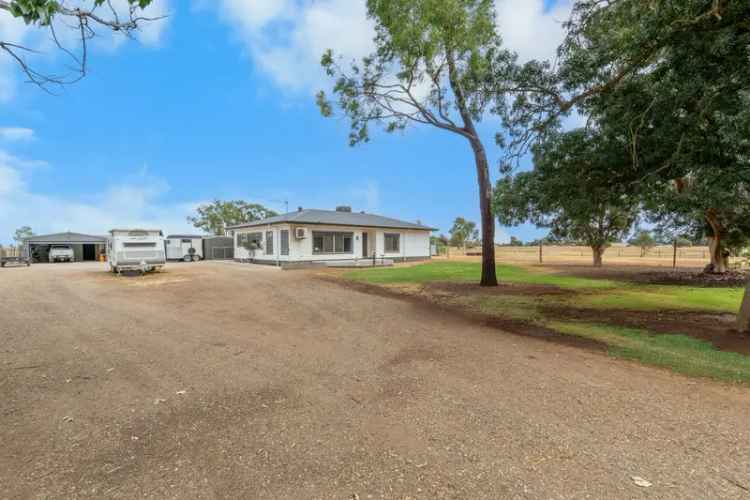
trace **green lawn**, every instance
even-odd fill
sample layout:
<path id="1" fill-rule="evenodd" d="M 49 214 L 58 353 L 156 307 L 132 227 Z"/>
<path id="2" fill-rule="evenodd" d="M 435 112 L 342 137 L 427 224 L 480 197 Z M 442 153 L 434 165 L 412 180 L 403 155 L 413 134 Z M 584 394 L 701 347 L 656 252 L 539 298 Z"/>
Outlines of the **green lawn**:
<path id="1" fill-rule="evenodd" d="M 635 360 L 652 365 L 668 368 L 685 375 L 707 377 L 734 382 L 750 382 L 750 357 L 732 352 L 719 351 L 711 343 L 684 335 L 657 335 L 643 330 L 618 327 L 607 325 L 573 322 L 552 322 L 547 325 L 560 332 L 603 342 L 609 346 L 608 352 L 612 356 Z"/>
<path id="2" fill-rule="evenodd" d="M 703 288 L 680 286 L 642 285 L 603 279 L 583 278 L 510 265 L 497 265 L 498 278 L 501 282 L 536 285 L 547 285 L 582 292 L 568 299 L 567 303 L 576 307 L 623 309 L 646 311 L 663 310 L 687 310 L 734 313 L 739 309 L 744 290 L 740 288 Z M 478 282 L 480 278 L 481 264 L 472 262 L 433 262 L 414 266 L 366 269 L 345 273 L 347 279 L 377 284 L 421 284 L 440 281 L 453 282 Z"/>
<path id="3" fill-rule="evenodd" d="M 631 285 L 624 283 L 622 287 L 604 294 L 593 294 L 580 298 L 581 306 L 586 307 L 650 311 L 659 310 L 690 310 L 710 312 L 720 312 L 735 313 L 739 310 L 744 290 L 739 288 L 702 288 L 679 286 Z"/>
<path id="4" fill-rule="evenodd" d="M 710 377 L 729 381 L 750 382 L 750 357 L 735 353 L 716 350 L 712 344 L 680 333 L 657 335 L 647 331 L 606 324 L 606 309 L 634 311 L 687 310 L 711 313 L 737 313 L 745 290 L 738 288 L 705 288 L 640 284 L 601 279 L 582 278 L 511 265 L 498 265 L 498 276 L 501 282 L 553 286 L 571 291 L 565 295 L 540 294 L 536 295 L 486 295 L 469 293 L 453 300 L 455 305 L 490 315 L 532 322 L 563 333 L 597 340 L 607 344 L 611 355 L 669 368 L 686 375 Z M 344 274 L 347 279 L 377 284 L 424 284 L 432 282 L 479 282 L 481 264 L 468 262 L 432 262 L 415 266 L 356 270 Z M 557 317 L 545 316 L 545 311 L 553 310 L 544 306 L 568 306 L 579 309 L 602 310 L 602 318 L 595 323 L 576 321 L 564 321 Z"/>
<path id="5" fill-rule="evenodd" d="M 470 282 L 480 281 L 481 267 L 480 263 L 464 262 L 432 262 L 415 266 L 366 269 L 349 272 L 344 276 L 349 279 L 379 284 L 413 283 L 418 284 L 439 281 Z M 497 272 L 499 279 L 504 282 L 544 285 L 550 285 L 568 289 L 583 289 L 587 288 L 598 289 L 615 287 L 617 283 L 609 280 L 584 278 L 548 273 L 510 265 L 497 265 Z"/>

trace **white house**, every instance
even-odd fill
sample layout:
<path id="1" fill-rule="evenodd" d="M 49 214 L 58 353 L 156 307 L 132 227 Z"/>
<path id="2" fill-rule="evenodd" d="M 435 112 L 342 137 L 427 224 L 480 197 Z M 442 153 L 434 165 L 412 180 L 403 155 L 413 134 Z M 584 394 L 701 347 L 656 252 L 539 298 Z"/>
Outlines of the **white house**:
<path id="1" fill-rule="evenodd" d="M 399 261 L 425 260 L 430 258 L 430 236 L 433 228 L 418 224 L 362 212 L 354 214 L 349 207 L 340 207 L 335 210 L 299 209 L 293 212 L 227 228 L 234 236 L 235 260 L 272 264 L 305 263 L 318 263 L 354 265 L 363 264 L 373 260 Z"/>

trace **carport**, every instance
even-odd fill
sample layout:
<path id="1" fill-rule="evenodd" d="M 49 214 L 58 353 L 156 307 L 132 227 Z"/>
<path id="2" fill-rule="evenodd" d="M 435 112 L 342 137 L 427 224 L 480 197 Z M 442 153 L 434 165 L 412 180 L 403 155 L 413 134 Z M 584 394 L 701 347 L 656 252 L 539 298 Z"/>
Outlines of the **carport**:
<path id="1" fill-rule="evenodd" d="M 65 245 L 69 246 L 73 249 L 75 257 L 75 261 L 94 261 L 99 259 L 100 255 L 105 254 L 106 250 L 106 237 L 102 236 L 96 236 L 70 232 L 34 236 L 26 239 L 30 253 L 34 262 L 47 262 L 50 247 L 54 245 Z"/>

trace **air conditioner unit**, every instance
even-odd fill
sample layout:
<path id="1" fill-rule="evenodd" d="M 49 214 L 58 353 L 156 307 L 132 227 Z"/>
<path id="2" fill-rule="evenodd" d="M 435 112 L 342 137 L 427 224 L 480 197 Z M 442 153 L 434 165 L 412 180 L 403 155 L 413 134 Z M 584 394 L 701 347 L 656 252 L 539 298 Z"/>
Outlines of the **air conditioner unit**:
<path id="1" fill-rule="evenodd" d="M 295 238 L 298 239 L 303 239 L 307 238 L 308 234 L 308 229 L 303 227 L 297 227 L 299 228 L 295 228 Z"/>

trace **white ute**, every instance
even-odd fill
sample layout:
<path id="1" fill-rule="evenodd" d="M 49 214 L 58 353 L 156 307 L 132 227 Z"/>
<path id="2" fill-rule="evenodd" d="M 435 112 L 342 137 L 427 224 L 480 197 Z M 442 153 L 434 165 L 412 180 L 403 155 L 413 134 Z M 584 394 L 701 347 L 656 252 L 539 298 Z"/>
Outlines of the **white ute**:
<path id="1" fill-rule="evenodd" d="M 73 249 L 67 245 L 53 245 L 50 249 L 48 255 L 48 259 L 50 263 L 61 262 L 74 262 L 75 258 Z"/>
<path id="2" fill-rule="evenodd" d="M 112 229 L 107 244 L 107 253 L 111 272 L 118 273 L 124 271 L 139 271 L 145 273 L 161 269 L 166 264 L 164 240 L 162 230 L 130 229 Z"/>

